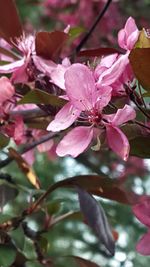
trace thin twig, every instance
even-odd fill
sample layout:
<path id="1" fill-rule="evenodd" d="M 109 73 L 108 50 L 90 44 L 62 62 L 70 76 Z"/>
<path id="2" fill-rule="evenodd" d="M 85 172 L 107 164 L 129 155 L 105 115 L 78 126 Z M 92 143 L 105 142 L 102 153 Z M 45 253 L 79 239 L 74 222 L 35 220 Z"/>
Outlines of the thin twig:
<path id="1" fill-rule="evenodd" d="M 25 146 L 24 148 L 20 149 L 19 153 L 22 155 L 23 154 L 27 152 L 36 147 L 36 146 L 41 144 L 57 136 L 56 134 L 52 133 L 48 133 L 48 134 L 43 136 L 38 140 L 34 141 L 31 143 Z M 6 166 L 15 159 L 11 158 L 13 157 L 9 157 L 4 160 L 0 161 L 0 168 L 2 168 Z"/>
<path id="2" fill-rule="evenodd" d="M 150 130 L 150 127 L 136 120 L 133 121 L 133 122 L 140 126 L 149 130 Z"/>
<path id="3" fill-rule="evenodd" d="M 113 0 L 108 0 L 104 7 L 97 17 L 93 24 L 89 30 L 80 42 L 78 46 L 76 47 L 75 54 L 78 54 L 83 46 L 84 46 L 87 41 L 93 32 L 100 21 L 103 17 L 109 6 L 112 1 Z"/>

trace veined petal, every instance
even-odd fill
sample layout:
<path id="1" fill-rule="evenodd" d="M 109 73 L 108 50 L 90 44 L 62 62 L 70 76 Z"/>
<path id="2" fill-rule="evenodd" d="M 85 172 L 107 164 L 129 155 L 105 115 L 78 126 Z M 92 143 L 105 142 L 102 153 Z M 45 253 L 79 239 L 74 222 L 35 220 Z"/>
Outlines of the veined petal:
<path id="1" fill-rule="evenodd" d="M 93 128 L 89 127 L 87 127 L 79 126 L 70 131 L 61 141 L 58 145 L 56 151 L 57 155 L 61 157 L 68 155 L 70 155 L 75 158 L 76 157 L 84 151 L 86 150 L 92 140 L 93 136 Z"/>
<path id="2" fill-rule="evenodd" d="M 121 75 L 122 75 L 126 68 L 129 63 L 128 54 L 129 56 L 128 52 L 124 55 L 120 55 L 112 65 L 111 67 L 106 70 L 101 74 L 97 83 L 98 86 L 106 86 L 111 85 L 118 80 Z"/>
<path id="3" fill-rule="evenodd" d="M 76 120 L 80 113 L 80 111 L 75 108 L 69 103 L 67 103 L 56 115 L 53 121 L 48 125 L 47 129 L 48 131 L 57 132 L 63 130 L 67 128 Z"/>
<path id="4" fill-rule="evenodd" d="M 136 250 L 141 254 L 146 256 L 150 255 L 150 231 L 144 235 L 143 236 L 137 244 L 136 246 Z"/>
<path id="5" fill-rule="evenodd" d="M 65 85 L 67 94 L 70 100 L 75 107 L 81 111 L 87 110 L 92 108 L 94 105 L 96 101 L 95 90 L 96 90 L 94 76 L 88 67 L 82 64 L 77 63 L 70 66 L 65 73 Z"/>
<path id="6" fill-rule="evenodd" d="M 106 132 L 108 144 L 111 149 L 124 160 L 126 161 L 128 158 L 130 147 L 128 140 L 124 133 L 118 128 L 111 125 L 106 125 Z"/>
<path id="7" fill-rule="evenodd" d="M 97 109 L 101 110 L 106 106 L 107 106 L 111 99 L 112 93 L 112 88 L 109 86 L 103 86 L 105 87 L 100 87 L 98 91 L 94 94 L 97 94 L 97 101 L 95 107 L 96 105 Z"/>
<path id="8" fill-rule="evenodd" d="M 134 214 L 141 222 L 142 223 L 148 227 L 150 228 L 150 197 L 148 197 L 146 198 L 139 203 L 135 205 L 134 205 L 132 209 Z"/>
<path id="9" fill-rule="evenodd" d="M 117 126 L 122 124 L 128 121 L 135 119 L 136 115 L 136 113 L 134 109 L 130 106 L 126 104 L 122 109 L 118 109 L 116 113 L 111 122 L 112 124 Z"/>

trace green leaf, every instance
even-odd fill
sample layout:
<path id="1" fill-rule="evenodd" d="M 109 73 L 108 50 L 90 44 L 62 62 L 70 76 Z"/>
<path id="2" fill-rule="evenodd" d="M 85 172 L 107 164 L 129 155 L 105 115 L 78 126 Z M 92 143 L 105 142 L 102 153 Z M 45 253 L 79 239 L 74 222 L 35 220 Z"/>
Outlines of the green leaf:
<path id="1" fill-rule="evenodd" d="M 22 228 L 20 227 L 18 227 L 18 228 L 10 232 L 10 235 L 13 241 L 13 242 L 18 250 L 22 251 L 24 247 L 25 240 L 25 236 Z"/>
<path id="2" fill-rule="evenodd" d="M 12 200 L 17 196 L 18 192 L 17 188 L 12 184 L 7 182 L 7 181 L 4 180 L 4 181 L 0 179 L 0 208 L 2 209 L 8 202 Z"/>
<path id="3" fill-rule="evenodd" d="M 85 33 L 85 28 L 81 27 L 72 27 L 74 28 L 70 28 L 69 32 L 69 36 L 71 39 L 72 40 L 78 38 L 84 31 Z"/>
<path id="4" fill-rule="evenodd" d="M 142 158 L 150 158 L 150 139 L 149 137 L 141 136 L 140 137 L 136 137 L 136 138 L 131 140 L 130 143 L 130 155 L 136 156 Z"/>
<path id="5" fill-rule="evenodd" d="M 8 145 L 10 139 L 6 136 L 1 133 L 0 134 L 0 149 L 2 149 Z"/>
<path id="6" fill-rule="evenodd" d="M 10 267 L 12 265 L 15 260 L 16 256 L 16 251 L 14 247 L 10 245 L 0 244 L 0 266 L 3 267 Z"/>
<path id="7" fill-rule="evenodd" d="M 45 203 L 44 208 L 46 208 L 47 212 L 51 215 L 55 214 L 60 210 L 61 204 L 59 201 L 55 200 L 56 201 L 50 201 L 52 202 Z"/>
<path id="8" fill-rule="evenodd" d="M 39 263 L 40 262 L 34 261 L 27 261 L 25 266 L 28 267 L 42 267 L 44 266 Z"/>
<path id="9" fill-rule="evenodd" d="M 47 104 L 47 105 L 49 104 L 53 106 L 60 106 L 60 107 L 64 105 L 66 102 L 67 101 L 60 98 L 57 96 L 49 94 L 46 92 L 42 91 L 38 89 L 35 89 L 31 91 L 24 96 L 18 103 L 19 104 L 26 104 L 30 103 L 35 104 Z"/>
<path id="10" fill-rule="evenodd" d="M 147 36 L 146 30 L 144 29 L 143 28 L 141 32 L 140 32 L 138 40 L 135 45 L 135 48 L 150 48 L 150 38 L 148 37 Z"/>
<path id="11" fill-rule="evenodd" d="M 132 49 L 130 54 L 129 57 L 130 62 L 133 69 L 133 71 L 135 75 L 139 82 L 145 90 L 150 91 L 150 48 L 136 48 Z"/>

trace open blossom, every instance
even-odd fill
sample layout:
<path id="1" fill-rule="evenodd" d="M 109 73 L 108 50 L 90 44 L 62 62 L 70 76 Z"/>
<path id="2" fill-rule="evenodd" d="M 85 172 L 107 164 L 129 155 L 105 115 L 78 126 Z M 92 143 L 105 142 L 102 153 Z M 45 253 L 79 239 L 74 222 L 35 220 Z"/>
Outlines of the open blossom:
<path id="1" fill-rule="evenodd" d="M 90 144 L 95 135 L 99 136 L 102 130 L 106 130 L 106 134 L 109 147 L 122 158 L 125 160 L 128 158 L 129 150 L 129 145 L 128 140 L 124 134 L 119 128 L 118 126 L 126 122 L 135 118 L 135 112 L 131 106 L 125 105 L 124 109 L 119 109 L 116 114 L 107 115 L 103 113 L 104 106 L 107 106 L 111 99 L 111 92 L 112 90 L 110 86 L 101 87 L 97 89 L 95 82 L 94 76 L 92 72 L 89 68 L 84 65 L 80 64 L 74 64 L 70 67 L 69 67 L 65 73 L 65 81 L 66 93 L 68 97 L 69 101 L 56 115 L 54 120 L 50 123 L 47 129 L 48 130 L 55 132 L 66 129 L 73 124 L 76 120 L 80 120 L 80 123 L 87 126 L 77 126 L 66 135 L 60 142 L 57 147 L 56 151 L 59 156 L 72 155 L 70 156 L 76 157 L 85 150 Z"/>
<path id="2" fill-rule="evenodd" d="M 140 254 L 145 255 L 150 255 L 150 198 L 149 196 L 145 196 L 144 198 L 143 196 L 140 203 L 133 206 L 133 212 L 136 217 L 146 226 L 148 227 L 148 230 L 146 234 L 141 238 L 136 247 L 136 249 Z"/>

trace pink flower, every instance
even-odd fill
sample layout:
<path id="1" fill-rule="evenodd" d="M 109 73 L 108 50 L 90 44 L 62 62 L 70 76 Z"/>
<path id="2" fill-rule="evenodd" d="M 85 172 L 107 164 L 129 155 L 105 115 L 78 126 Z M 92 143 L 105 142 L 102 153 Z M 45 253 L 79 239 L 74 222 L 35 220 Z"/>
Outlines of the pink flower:
<path id="1" fill-rule="evenodd" d="M 3 76 L 3 77 L 0 78 L 0 105 L 1 105 L 6 101 L 10 99 L 11 99 L 15 92 L 14 86 L 11 83 L 8 78 Z"/>
<path id="2" fill-rule="evenodd" d="M 0 73 L 12 73 L 11 81 L 15 82 L 16 83 L 21 82 L 23 83 L 28 81 L 30 74 L 29 76 L 28 70 L 28 66 L 30 62 L 31 58 L 31 54 L 33 53 L 34 49 L 34 37 L 32 36 L 27 36 L 29 37 L 22 36 L 21 38 L 17 40 L 19 44 L 15 45 L 14 43 L 14 45 L 17 50 L 21 55 L 20 57 L 18 53 L 18 60 L 12 62 L 5 65 L 0 66 Z"/>
<path id="3" fill-rule="evenodd" d="M 135 20 L 131 17 L 129 17 L 125 25 L 124 29 L 121 29 L 118 34 L 118 42 L 121 48 L 122 48 L 126 50 L 131 50 L 134 46 L 134 45 L 137 40 L 139 35 L 139 31 L 135 23 Z"/>
<path id="4" fill-rule="evenodd" d="M 104 107 L 107 106 L 111 98 L 111 92 L 112 90 L 110 86 L 100 87 L 102 88 L 97 89 L 92 71 L 84 65 L 80 64 L 74 64 L 70 67 L 69 67 L 65 74 L 65 83 L 66 91 L 69 101 L 56 115 L 54 120 L 50 123 L 47 129 L 48 130 L 55 132 L 66 129 L 79 119 L 83 125 L 87 124 L 87 126 L 80 126 L 76 127 L 68 133 L 61 141 L 57 147 L 56 151 L 59 156 L 72 155 L 70 156 L 76 157 L 81 153 L 88 147 L 92 140 L 95 134 L 95 130 L 98 129 L 99 134 L 102 130 L 106 129 L 107 137 L 109 146 L 120 156 L 125 160 L 127 159 L 129 151 L 129 145 L 128 141 L 126 137 L 123 133 L 118 127 L 119 125 L 135 118 L 135 114 L 134 109 L 127 105 L 123 108 L 125 109 L 118 110 L 116 114 L 108 115 L 104 115 L 102 112 Z M 121 148 L 119 147 L 121 144 Z"/>
<path id="5" fill-rule="evenodd" d="M 144 196 L 146 197 L 142 198 L 140 203 L 133 206 L 133 212 L 134 214 L 141 222 L 142 223 L 148 227 L 148 232 L 141 238 L 136 247 L 136 249 L 140 254 L 145 255 L 150 255 L 150 197 L 148 196 Z"/>

